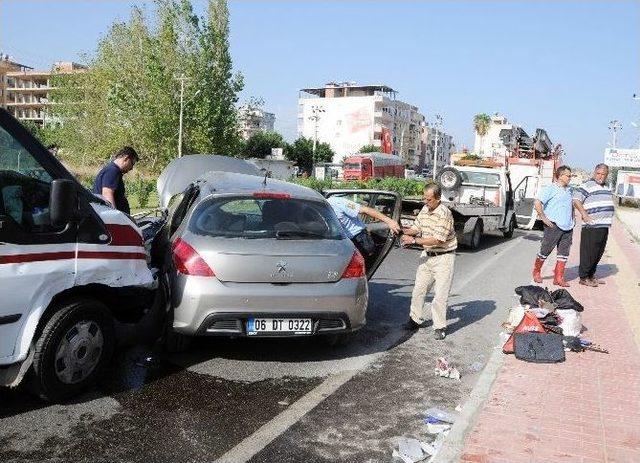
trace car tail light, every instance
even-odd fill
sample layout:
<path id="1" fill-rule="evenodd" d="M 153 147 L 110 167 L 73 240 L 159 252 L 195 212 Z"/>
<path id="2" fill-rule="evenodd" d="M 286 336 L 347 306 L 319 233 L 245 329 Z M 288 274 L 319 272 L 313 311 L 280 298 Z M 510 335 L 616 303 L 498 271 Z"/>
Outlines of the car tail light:
<path id="1" fill-rule="evenodd" d="M 213 271 L 192 246 L 180 238 L 178 238 L 172 245 L 173 258 L 177 271 L 186 275 L 211 277 L 215 275 Z"/>
<path id="2" fill-rule="evenodd" d="M 343 273 L 341 278 L 358 278 L 362 277 L 366 275 L 365 268 L 365 262 L 363 257 L 360 252 L 356 250 L 353 255 L 349 263 Z"/>
<path id="3" fill-rule="evenodd" d="M 252 196 L 257 199 L 291 199 L 291 195 L 287 193 L 269 192 L 265 191 L 261 191 L 259 192 L 254 192 Z"/>

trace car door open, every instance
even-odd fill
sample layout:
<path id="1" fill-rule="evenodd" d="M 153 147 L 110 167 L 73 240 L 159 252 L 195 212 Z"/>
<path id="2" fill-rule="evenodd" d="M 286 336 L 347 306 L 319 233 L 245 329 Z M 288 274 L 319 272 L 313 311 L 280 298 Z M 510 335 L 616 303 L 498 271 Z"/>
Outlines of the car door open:
<path id="1" fill-rule="evenodd" d="M 377 210 L 397 222 L 399 222 L 402 202 L 401 197 L 398 193 L 380 190 L 364 190 L 337 189 L 333 190 L 326 190 L 324 193 L 325 197 L 340 196 L 357 203 Z M 371 279 L 375 272 L 387 255 L 395 242 L 396 237 L 386 224 L 369 217 L 365 216 L 363 220 L 375 244 L 375 251 L 372 256 L 366 258 L 366 267 L 367 279 Z"/>

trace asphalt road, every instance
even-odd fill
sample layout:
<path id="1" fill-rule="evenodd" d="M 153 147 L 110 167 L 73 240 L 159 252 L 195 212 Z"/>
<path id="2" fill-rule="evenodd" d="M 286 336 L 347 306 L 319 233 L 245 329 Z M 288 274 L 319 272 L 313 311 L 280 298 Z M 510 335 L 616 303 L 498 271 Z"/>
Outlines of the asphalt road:
<path id="1" fill-rule="evenodd" d="M 518 231 L 511 240 L 487 236 L 481 249 L 474 252 L 462 250 L 457 255 L 455 279 L 450 300 L 448 337 L 443 341 L 434 341 L 430 327 L 411 334 L 401 326 L 407 319 L 418 250 L 394 248 L 371 282 L 367 325 L 348 346 L 332 347 L 319 340 L 201 339 L 185 354 L 166 356 L 153 345 L 137 345 L 119 351 L 105 380 L 95 390 L 63 405 L 47 405 L 32 397 L 25 389 L 0 389 L 0 461 L 210 462 L 389 461 L 399 436 L 429 440 L 423 421 L 424 410 L 432 406 L 451 409 L 464 403 L 496 345 L 507 308 L 514 305 L 513 287 L 529 283 L 531 262 L 539 244 L 539 233 Z M 443 356 L 462 372 L 462 381 L 436 377 L 432 374 L 436 358 Z"/>

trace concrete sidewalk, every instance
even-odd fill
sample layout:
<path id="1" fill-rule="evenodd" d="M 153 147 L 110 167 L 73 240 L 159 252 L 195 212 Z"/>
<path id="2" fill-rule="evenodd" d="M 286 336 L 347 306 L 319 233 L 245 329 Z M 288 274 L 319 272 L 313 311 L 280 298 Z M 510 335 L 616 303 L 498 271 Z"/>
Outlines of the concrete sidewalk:
<path id="1" fill-rule="evenodd" d="M 580 226 L 576 228 L 567 274 L 571 284 L 569 292 L 586 307 L 581 319 L 587 330 L 582 336 L 610 350 L 608 355 L 589 351 L 580 353 L 566 352 L 566 362 L 557 364 L 534 364 L 517 360 L 513 355 L 505 356 L 484 406 L 475 416 L 475 422 L 467 435 L 460 462 L 536 462 L 623 462 L 640 463 L 640 255 L 640 211 L 621 207 L 610 233 L 607 249 L 599 267 L 599 277 L 606 281 L 606 285 L 595 288 L 577 285 Z M 552 287 L 552 268 L 554 263 L 553 255 L 543 269 L 544 284 Z M 630 235 L 629 230 L 636 234 L 636 239 Z"/>

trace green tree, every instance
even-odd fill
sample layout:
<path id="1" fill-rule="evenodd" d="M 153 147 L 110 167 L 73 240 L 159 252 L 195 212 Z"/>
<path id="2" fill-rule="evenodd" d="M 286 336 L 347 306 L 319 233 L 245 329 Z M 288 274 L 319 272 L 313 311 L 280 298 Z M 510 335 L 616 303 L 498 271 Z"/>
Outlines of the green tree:
<path id="1" fill-rule="evenodd" d="M 479 113 L 474 116 L 473 123 L 474 128 L 475 132 L 477 132 L 481 139 L 480 150 L 480 154 L 482 154 L 482 144 L 484 137 L 488 132 L 490 126 L 491 120 L 490 116 L 485 113 Z"/>
<path id="2" fill-rule="evenodd" d="M 183 152 L 235 154 L 234 150 L 239 144 L 235 111 L 236 94 L 242 87 L 242 76 L 231 74 L 231 62 L 228 46 L 228 13 L 225 0 L 210 0 L 207 18 L 197 18 L 189 0 L 156 0 L 155 21 L 148 20 L 143 9 L 134 6 L 128 22 L 115 22 L 99 43 L 93 58 L 86 60 L 90 68 L 85 72 L 57 76 L 54 83 L 58 88 L 53 94 L 57 116 L 64 121 L 60 140 L 66 154 L 82 165 L 101 163 L 124 144 L 134 146 L 141 156 L 142 164 L 154 171 L 161 170 L 164 165 L 177 155 L 178 123 L 180 108 L 180 85 L 176 78 L 184 75 L 186 84 L 184 96 Z"/>
<path id="3" fill-rule="evenodd" d="M 358 153 L 363 153 L 380 152 L 380 147 L 376 147 L 375 145 L 369 144 L 370 145 L 365 145 L 359 149 Z"/>
<path id="4" fill-rule="evenodd" d="M 264 158 L 269 155 L 271 155 L 272 148 L 283 148 L 286 152 L 286 143 L 281 135 L 275 132 L 257 132 L 248 139 L 243 150 L 243 157 L 250 158 Z"/>
<path id="5" fill-rule="evenodd" d="M 311 173 L 312 167 L 314 163 L 313 154 L 313 140 L 305 137 L 300 137 L 291 144 L 285 154 L 286 157 L 297 165 L 301 171 Z M 326 162 L 331 162 L 335 154 L 328 143 L 317 143 L 315 157 L 315 163 Z"/>

